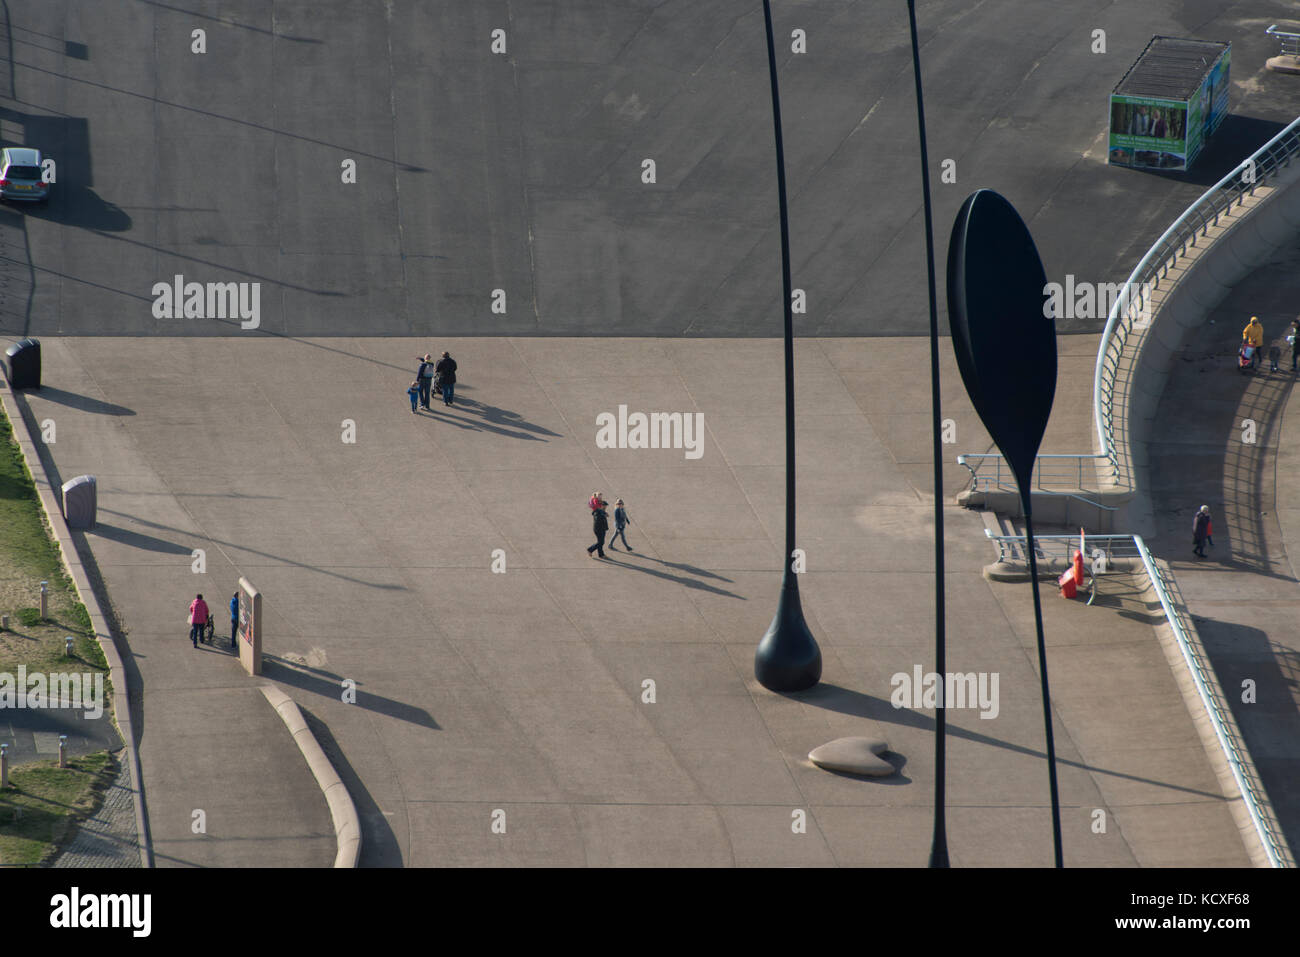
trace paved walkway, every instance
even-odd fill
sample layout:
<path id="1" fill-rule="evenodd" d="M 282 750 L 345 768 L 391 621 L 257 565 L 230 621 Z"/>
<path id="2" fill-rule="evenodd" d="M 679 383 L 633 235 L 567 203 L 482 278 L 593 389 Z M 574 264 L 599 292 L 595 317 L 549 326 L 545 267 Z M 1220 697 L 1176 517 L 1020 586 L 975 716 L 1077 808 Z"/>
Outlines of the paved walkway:
<path id="1" fill-rule="evenodd" d="M 178 623 L 194 591 L 221 600 L 242 573 L 266 593 L 268 675 L 307 709 L 359 807 L 366 865 L 923 865 L 928 855 L 932 795 L 933 709 L 892 707 L 893 675 L 929 667 L 933 637 L 927 350 L 924 340 L 808 340 L 798 343 L 800 544 L 808 553 L 804 608 L 826 658 L 823 684 L 804 695 L 772 695 L 752 680 L 752 653 L 774 610 L 783 534 L 778 342 L 699 340 L 217 340 L 44 339 L 47 388 L 29 398 L 37 418 L 58 421 L 54 460 L 62 476 L 97 474 L 101 524 L 87 536 L 127 633 L 142 711 L 140 753 L 158 864 L 327 863 L 334 851 L 323 799 L 280 723 L 228 654 L 189 646 Z M 1151 628 L 1150 610 L 1085 606 L 1046 596 L 1067 863 L 1246 865 L 1247 856 Z M 951 712 L 949 831 L 957 865 L 1049 865 L 1051 849 L 1031 605 L 1025 586 L 989 584 L 979 572 L 992 558 L 979 515 L 950 505 L 946 513 L 951 668 L 1000 674 L 998 716 Z M 632 411 L 698 411 L 704 415 L 703 450 L 597 448 L 595 416 L 624 404 Z M 1047 445 L 1087 448 L 1091 427 L 1086 401 L 1097 337 L 1063 338 L 1060 394 Z M 809 749 L 843 734 L 883 735 L 900 758 L 901 774 L 876 783 L 825 773 L 805 760 Z M 404 395 L 417 351 L 451 349 L 463 369 L 456 408 L 411 415 Z M 634 553 L 610 551 L 607 563 L 588 559 L 585 499 L 594 487 L 628 500 Z M 989 448 L 945 347 L 945 412 L 958 430 L 945 471 L 946 501 L 967 481 L 955 454 Z M 206 809 L 209 835 L 190 834 L 193 809 Z M 1092 833 L 1095 808 L 1108 810 L 1107 833 Z M 791 832 L 794 811 L 807 812 L 807 833 Z M 206 572 L 193 572 L 193 549 L 205 549 Z M 491 571 L 496 548 L 506 554 L 506 574 Z M 356 682 L 356 703 L 342 701 L 345 678 Z M 492 831 L 495 810 L 505 812 L 506 833 Z M 655 680 L 656 701 L 643 701 L 646 678 Z"/>
<path id="2" fill-rule="evenodd" d="M 115 755 L 118 771 L 112 784 L 107 788 L 100 809 L 78 826 L 76 835 L 51 866 L 58 868 L 137 868 L 141 866 L 129 766 L 124 750 Z"/>
<path id="3" fill-rule="evenodd" d="M 1281 337 L 1292 320 L 1300 316 L 1300 244 L 1299 240 L 1237 286 L 1175 359 L 1154 426 L 1151 453 L 1152 496 L 1158 532 L 1147 540 L 1153 551 L 1170 562 L 1289 844 L 1300 849 L 1300 610 L 1296 562 L 1300 552 L 1300 415 L 1287 351 L 1280 372 L 1246 376 L 1235 371 L 1235 351 L 1248 317 L 1258 314 L 1268 337 Z M 1205 561 L 1191 556 L 1192 518 L 1201 504 L 1208 504 L 1213 512 L 1215 545 Z M 1246 681 L 1254 683 L 1255 701 L 1244 701 Z"/>

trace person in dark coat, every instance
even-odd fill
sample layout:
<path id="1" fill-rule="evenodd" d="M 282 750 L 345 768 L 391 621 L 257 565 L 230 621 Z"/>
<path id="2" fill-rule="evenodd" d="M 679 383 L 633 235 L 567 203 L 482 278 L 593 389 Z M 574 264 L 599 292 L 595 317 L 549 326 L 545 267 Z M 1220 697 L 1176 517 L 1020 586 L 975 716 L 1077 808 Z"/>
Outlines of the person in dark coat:
<path id="1" fill-rule="evenodd" d="M 430 403 L 431 399 L 430 390 L 435 374 L 435 365 L 432 360 L 431 354 L 427 354 L 422 357 L 417 372 L 416 380 L 418 384 L 419 405 L 426 410 L 430 410 Z"/>
<path id="2" fill-rule="evenodd" d="M 1203 505 L 1195 516 L 1193 528 L 1194 544 L 1194 554 L 1200 557 L 1207 557 L 1204 549 L 1206 542 L 1210 535 L 1211 523 L 1211 518 L 1208 506 Z"/>
<path id="3" fill-rule="evenodd" d="M 457 363 L 450 357 L 449 352 L 444 352 L 434 367 L 435 385 L 443 396 L 444 404 L 448 406 L 453 405 L 454 391 L 456 376 Z"/>
<path id="4" fill-rule="evenodd" d="M 605 538 L 609 527 L 608 516 L 603 507 L 592 511 L 593 519 L 593 530 L 597 541 L 587 549 L 589 555 L 593 557 L 605 558 L 604 547 Z"/>

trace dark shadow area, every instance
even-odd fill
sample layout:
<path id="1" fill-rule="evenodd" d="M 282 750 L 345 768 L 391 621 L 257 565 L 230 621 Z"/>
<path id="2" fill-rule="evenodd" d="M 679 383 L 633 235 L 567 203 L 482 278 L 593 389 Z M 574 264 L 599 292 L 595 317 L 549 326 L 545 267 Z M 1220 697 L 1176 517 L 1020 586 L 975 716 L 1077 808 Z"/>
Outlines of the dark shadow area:
<path id="1" fill-rule="evenodd" d="M 1271 640 L 1261 629 L 1212 618 L 1192 617 L 1242 737 L 1233 743 L 1250 753 L 1258 775 L 1257 782 L 1271 803 L 1283 836 L 1292 848 L 1300 847 L 1300 653 Z M 1254 682 L 1255 701 L 1245 703 L 1244 681 Z"/>
<path id="2" fill-rule="evenodd" d="M 92 155 L 87 119 L 83 117 L 59 117 L 0 108 L 0 121 L 19 124 L 23 127 L 25 145 L 41 150 L 44 156 L 55 161 L 56 178 L 46 202 L 24 204 L 26 215 L 64 225 L 111 233 L 130 230 L 132 219 L 119 208 L 98 196 L 93 190 Z"/>
<path id="3" fill-rule="evenodd" d="M 524 420 L 519 413 L 482 403 L 470 398 L 462 398 L 462 386 L 457 382 L 454 408 L 463 408 L 466 413 L 473 413 L 482 415 L 486 422 L 501 426 L 507 425 L 534 433 L 559 438 L 560 434 L 540 426 L 534 425 Z"/>
<path id="4" fill-rule="evenodd" d="M 1149 169 L 1131 171 L 1206 188 L 1212 186 L 1240 166 L 1243 161 L 1285 128 L 1285 124 L 1265 119 L 1228 114 L 1194 161 L 1190 170 L 1183 172 Z"/>
<path id="5" fill-rule="evenodd" d="M 464 403 L 459 399 L 459 389 L 453 406 L 446 406 L 436 394 L 431 399 L 432 410 L 428 411 L 422 409 L 418 412 L 422 417 L 431 418 L 467 431 L 489 432 L 504 437 L 530 441 L 547 441 L 546 439 L 529 431 L 517 431 L 492 424 L 488 421 L 480 422 L 455 413 Z M 549 435 L 558 435 L 548 430 L 521 422 L 512 422 L 511 424 Z"/>
<path id="6" fill-rule="evenodd" d="M 1111 609 L 1120 617 L 1151 627 L 1159 626 L 1165 619 L 1164 611 L 1157 600 L 1148 601 L 1143 597 L 1146 591 L 1145 576 L 1141 575 L 1142 585 L 1138 584 L 1138 576 L 1124 573 L 1107 573 L 1099 576 L 1095 597 L 1092 602 L 1092 607 Z"/>
<path id="7" fill-rule="evenodd" d="M 40 396 L 44 399 L 64 405 L 77 410 L 97 414 L 117 416 L 132 416 L 136 414 L 132 409 L 47 385 L 42 384 Z"/>
<path id="8" fill-rule="evenodd" d="M 99 537 L 135 548 L 169 554 L 191 555 L 193 549 L 172 542 L 99 521 L 97 521 L 94 527 L 88 531 Z"/>
<path id="9" fill-rule="evenodd" d="M 356 808 L 362 828 L 362 842 L 358 867 L 382 867 L 401 868 L 403 863 L 400 847 L 387 818 L 344 755 L 325 722 L 305 708 L 298 706 L 309 728 L 341 779 Z"/>
<path id="10" fill-rule="evenodd" d="M 84 61 L 89 59 L 88 46 L 83 43 L 72 41 L 64 41 L 64 48 L 65 56 L 70 58 Z"/>
<path id="11" fill-rule="evenodd" d="M 683 563 L 670 562 L 636 551 L 634 546 L 630 554 L 648 561 L 656 562 L 666 567 L 693 575 L 730 583 L 735 583 L 731 579 L 703 569 Z M 606 544 L 607 551 L 612 550 L 614 546 Z M 627 553 L 624 549 L 618 550 Z"/>
<path id="12" fill-rule="evenodd" d="M 828 683 L 823 682 L 808 691 L 796 693 L 783 693 L 784 697 L 839 713 L 886 724 L 895 724 L 924 730 L 932 733 L 936 730 L 934 719 L 907 708 L 897 709 L 888 701 Z M 1121 772 L 1117 772 L 1063 758 L 1058 755 L 1057 763 L 1097 774 L 1154 785 L 1176 791 L 1224 801 L 1222 793 L 1206 792 Z M 1046 760 L 1046 751 L 1013 744 L 993 737 L 957 727 L 950 722 L 945 725 L 948 737 L 959 738 L 1029 756 Z"/>
<path id="13" fill-rule="evenodd" d="M 1157 533 L 1147 537 L 1147 544 L 1176 571 L 1195 565 L 1237 570 L 1272 578 L 1293 579 L 1275 569 L 1264 526 L 1265 517 L 1274 511 L 1273 471 L 1276 459 L 1274 447 L 1283 410 L 1295 380 L 1288 370 L 1270 374 L 1267 357 L 1258 372 L 1242 374 L 1236 370 L 1236 350 L 1244 322 L 1208 324 L 1190 332 L 1171 369 L 1149 443 L 1150 474 L 1157 521 Z M 1205 560 L 1192 556 L 1191 528 L 1194 515 L 1202 504 L 1210 506 L 1214 544 Z M 1281 332 L 1276 322 L 1266 336 Z M 1168 498 L 1176 489 L 1182 493 L 1177 499 Z"/>
<path id="14" fill-rule="evenodd" d="M 604 562 L 637 571 L 654 577 L 682 585 L 686 587 L 740 600 L 747 600 L 745 597 L 694 579 L 670 574 L 653 569 L 617 560 L 607 554 Z"/>
<path id="15" fill-rule="evenodd" d="M 320 669 L 298 664 L 270 654 L 263 653 L 264 676 L 271 680 L 337 701 L 343 689 L 343 677 Z M 437 722 L 423 709 L 364 691 L 358 686 L 354 706 L 403 721 L 434 730 L 442 730 Z"/>

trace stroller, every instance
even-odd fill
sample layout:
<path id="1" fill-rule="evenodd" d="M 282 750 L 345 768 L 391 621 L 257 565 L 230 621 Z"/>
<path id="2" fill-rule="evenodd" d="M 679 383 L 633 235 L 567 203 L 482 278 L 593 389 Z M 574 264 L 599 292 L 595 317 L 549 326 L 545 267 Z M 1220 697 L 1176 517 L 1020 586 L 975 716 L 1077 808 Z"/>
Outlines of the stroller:
<path id="1" fill-rule="evenodd" d="M 1238 365 L 1239 371 L 1254 370 L 1258 369 L 1260 358 L 1260 347 L 1253 346 L 1243 341 L 1238 354 Z"/>

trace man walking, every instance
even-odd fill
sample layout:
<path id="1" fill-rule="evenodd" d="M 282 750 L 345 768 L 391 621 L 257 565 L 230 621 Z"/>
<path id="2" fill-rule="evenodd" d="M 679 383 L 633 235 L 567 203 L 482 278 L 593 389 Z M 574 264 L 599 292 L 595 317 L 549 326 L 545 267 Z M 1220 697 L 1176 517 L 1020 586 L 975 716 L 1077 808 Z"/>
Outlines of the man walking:
<path id="1" fill-rule="evenodd" d="M 435 370 L 431 354 L 427 354 L 422 357 L 417 372 L 419 405 L 426 410 L 430 410 L 431 396 L 430 392 Z"/>
<path id="2" fill-rule="evenodd" d="M 208 620 L 209 610 L 200 592 L 189 606 L 189 622 L 191 626 L 190 635 L 193 647 L 197 648 L 198 640 Z"/>
<path id="3" fill-rule="evenodd" d="M 446 406 L 451 406 L 453 402 L 454 387 L 456 380 L 457 364 L 445 350 L 435 366 L 435 383 L 439 388 Z"/>
<path id="4" fill-rule="evenodd" d="M 236 646 L 236 640 L 238 629 L 238 596 L 239 594 L 237 590 L 232 596 L 229 607 L 231 619 L 231 645 L 232 651 Z"/>
<path id="5" fill-rule="evenodd" d="M 1300 318 L 1292 322 L 1288 338 L 1291 348 L 1292 373 L 1297 372 L 1297 359 L 1300 358 Z"/>
<path id="6" fill-rule="evenodd" d="M 608 517 L 603 507 L 601 508 L 593 509 L 593 530 L 597 541 L 587 549 L 589 556 L 605 559 L 604 547 L 605 537 L 608 531 Z"/>

